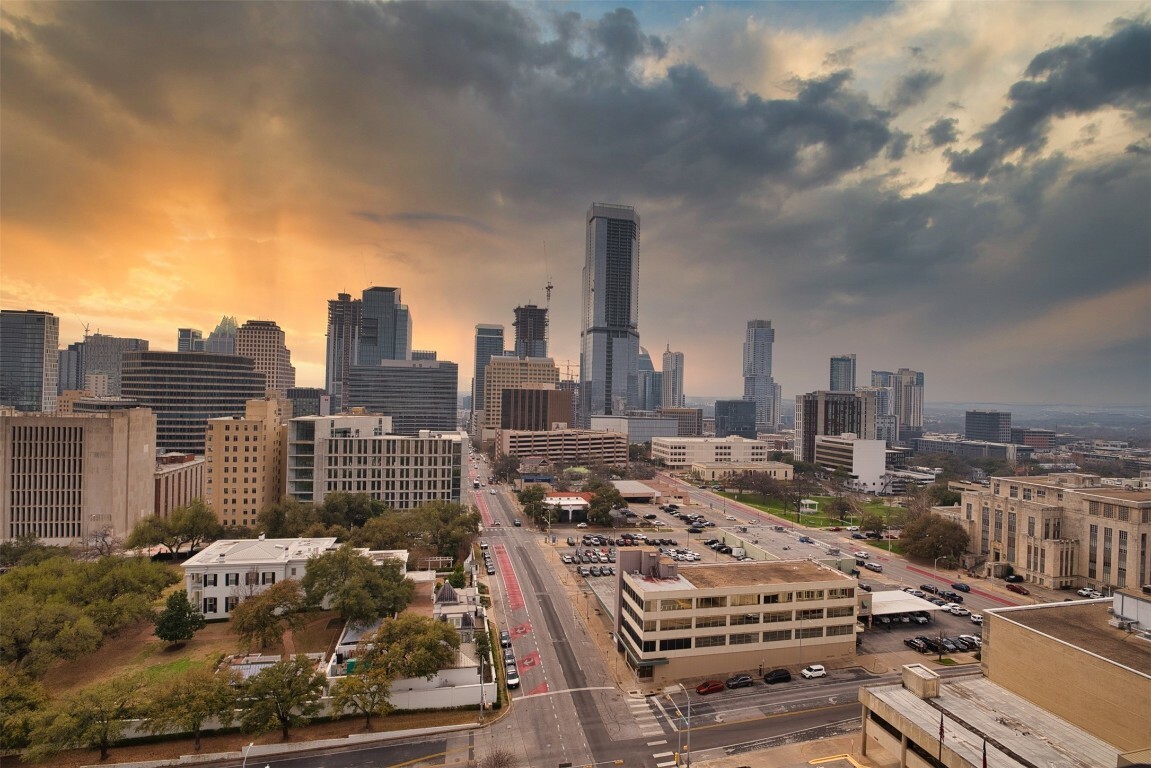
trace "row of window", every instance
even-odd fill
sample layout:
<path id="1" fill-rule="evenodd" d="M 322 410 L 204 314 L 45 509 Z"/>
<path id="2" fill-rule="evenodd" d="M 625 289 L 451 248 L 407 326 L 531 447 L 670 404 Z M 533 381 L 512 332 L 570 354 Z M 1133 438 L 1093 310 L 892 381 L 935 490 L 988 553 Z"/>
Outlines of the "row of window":
<path id="1" fill-rule="evenodd" d="M 675 631 L 730 626 L 744 626 L 765 623 L 778 623 L 849 617 L 855 616 L 855 606 L 841 606 L 832 608 L 791 611 L 704 616 L 663 619 L 658 621 L 650 619 L 643 621 L 644 632 L 663 631 Z M 624 602 L 624 609 L 633 620 L 640 622 L 631 606 Z"/>
<path id="2" fill-rule="evenodd" d="M 669 638 L 657 641 L 653 640 L 642 640 L 641 645 L 643 652 L 663 652 L 731 646 L 764 643 L 788 642 L 793 640 L 816 639 L 826 637 L 848 636 L 854 633 L 854 624 L 843 624 L 824 627 L 810 627 L 793 630 L 779 630 L 760 633 L 754 632 L 710 635 L 693 637 Z"/>
<path id="3" fill-rule="evenodd" d="M 239 586 L 241 581 L 241 574 L 245 586 L 267 585 L 276 584 L 276 572 L 260 572 L 253 569 L 242 574 L 238 573 L 224 573 L 224 586 Z M 214 587 L 218 586 L 219 573 L 191 573 L 193 586 Z M 295 569 L 292 569 L 294 575 Z"/>
<path id="4" fill-rule="evenodd" d="M 827 590 L 819 589 L 765 594 L 755 593 L 746 593 L 729 596 L 711 596 L 694 598 L 671 598 L 644 601 L 644 613 L 714 609 L 721 608 L 779 604 L 783 603 L 821 601 L 827 599 L 845 599 L 854 598 L 854 588 L 837 588 Z M 639 596 L 632 594 L 634 600 Z"/>

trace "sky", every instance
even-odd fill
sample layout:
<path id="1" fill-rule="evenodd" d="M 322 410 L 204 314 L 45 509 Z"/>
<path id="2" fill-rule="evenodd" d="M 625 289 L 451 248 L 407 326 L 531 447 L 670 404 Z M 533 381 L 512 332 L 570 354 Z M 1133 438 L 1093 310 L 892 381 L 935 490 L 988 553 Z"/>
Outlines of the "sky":
<path id="1" fill-rule="evenodd" d="M 774 373 L 786 396 L 828 387 L 829 356 L 855 352 L 861 385 L 873 370 L 923 370 L 926 401 L 1151 404 L 1151 4 L 1120 2 L 460 3 L 214 2 L 6 2 L 0 18 L 0 307 L 51 311 L 60 317 L 62 346 L 90 331 L 150 339 L 152 349 L 174 349 L 179 326 L 211 330 L 223 315 L 276 321 L 285 331 L 301 387 L 323 385 L 327 300 L 375 285 L 399 287 L 413 317 L 414 346 L 459 363 L 461 392 L 471 387 L 474 325 L 501 322 L 511 338 L 514 306 L 551 300 L 550 350 L 563 374 L 577 374 L 585 215 L 591 202 L 631 204 L 642 217 L 638 332 L 655 361 L 667 346 L 684 353 L 687 396 L 740 397 L 742 341 L 748 319 L 770 319 L 776 331 Z"/>

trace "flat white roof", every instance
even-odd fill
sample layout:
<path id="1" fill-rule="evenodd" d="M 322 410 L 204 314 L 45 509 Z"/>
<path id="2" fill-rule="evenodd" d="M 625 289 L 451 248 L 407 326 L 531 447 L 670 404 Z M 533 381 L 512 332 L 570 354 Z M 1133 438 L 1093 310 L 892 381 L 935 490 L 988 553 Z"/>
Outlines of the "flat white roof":
<path id="1" fill-rule="evenodd" d="M 271 539 L 252 539 L 218 540 L 186 561 L 184 567 L 201 567 L 213 564 L 241 562 L 246 563 L 264 563 L 285 562 L 291 559 L 306 559 L 314 554 L 319 554 L 336 546 L 337 539 L 333 537 L 315 538 Z"/>
<path id="2" fill-rule="evenodd" d="M 941 611 L 943 608 L 923 599 L 902 591 L 886 590 L 871 593 L 871 615 L 876 616 L 909 613 L 920 611 Z"/>

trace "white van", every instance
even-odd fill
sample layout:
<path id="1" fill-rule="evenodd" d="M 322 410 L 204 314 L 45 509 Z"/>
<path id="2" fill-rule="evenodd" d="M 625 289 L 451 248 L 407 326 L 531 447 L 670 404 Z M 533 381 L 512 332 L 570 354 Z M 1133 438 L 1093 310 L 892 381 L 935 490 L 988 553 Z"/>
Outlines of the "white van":
<path id="1" fill-rule="evenodd" d="M 883 567 L 881 564 L 873 562 L 867 562 L 864 567 L 875 572 L 883 572 Z"/>

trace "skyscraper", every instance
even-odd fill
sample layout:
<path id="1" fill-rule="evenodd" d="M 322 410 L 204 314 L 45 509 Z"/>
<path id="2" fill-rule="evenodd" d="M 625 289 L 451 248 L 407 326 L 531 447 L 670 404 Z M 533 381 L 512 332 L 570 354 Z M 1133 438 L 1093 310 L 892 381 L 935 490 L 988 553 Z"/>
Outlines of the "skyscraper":
<path id="1" fill-rule="evenodd" d="M 716 400 L 715 405 L 715 434 L 718 439 L 734 435 L 754 440 L 758 437 L 755 425 L 756 408 L 754 401 L 744 400 Z"/>
<path id="2" fill-rule="evenodd" d="M 411 360 L 412 324 L 408 307 L 401 302 L 401 289 L 392 287 L 371 287 L 362 293 L 362 311 L 360 323 L 359 365 L 376 365 L 382 360 Z"/>
<path id="3" fill-rule="evenodd" d="M 235 354 L 235 339 L 238 326 L 236 318 L 231 316 L 223 316 L 220 322 L 204 341 L 203 350 L 210 353 L 230 355 Z"/>
<path id="4" fill-rule="evenodd" d="M 830 357 L 830 391 L 842 391 L 847 392 L 854 391 L 856 387 L 856 354 L 844 354 Z"/>
<path id="5" fill-rule="evenodd" d="M 514 311 L 515 317 L 514 325 L 515 329 L 515 354 L 520 357 L 547 357 L 548 309 L 530 304 L 516 307 Z"/>
<path id="6" fill-rule="evenodd" d="M 387 415 L 392 418 L 394 434 L 417 436 L 421 430 L 454 431 L 457 427 L 458 367 L 456 363 L 448 361 L 381 360 L 377 365 L 352 365 L 349 375 L 345 408 L 362 407 L 368 412 Z"/>
<path id="7" fill-rule="evenodd" d="M 653 411 L 662 406 L 662 387 L 663 373 L 655 371 L 653 363 L 647 350 L 641 346 L 637 364 L 639 397 L 638 409 Z"/>
<path id="8" fill-rule="evenodd" d="M 487 324 L 476 324 L 475 329 L 474 356 L 474 371 L 472 392 L 473 423 L 472 428 L 478 438 L 482 422 L 482 415 L 485 405 L 485 376 L 487 366 L 492 357 L 504 355 L 504 329 L 503 325 Z"/>
<path id="9" fill-rule="evenodd" d="M 580 367 L 580 416 L 584 426 L 590 424 L 590 415 L 622 415 L 639 401 L 638 376 L 639 339 L 638 324 L 638 263 L 640 247 L 640 217 L 631 206 L 593 203 L 588 210 L 586 221 L 585 262 L 583 273 Z"/>
<path id="10" fill-rule="evenodd" d="M 759 320 L 750 320 L 747 324 L 743 353 L 744 399 L 756 402 L 756 427 L 761 430 L 770 431 L 777 429 L 779 422 L 779 397 L 778 388 L 772 377 L 772 349 L 774 341 L 774 330 L 771 325 L 771 321 Z"/>
<path id="11" fill-rule="evenodd" d="M 843 392 L 817 391 L 796 397 L 796 423 L 794 455 L 796 459 L 809 462 L 814 461 L 816 436 L 823 435 L 835 436 L 851 433 L 864 440 L 876 440 L 876 400 L 873 392 Z"/>
<path id="12" fill-rule="evenodd" d="M 59 318 L 49 312 L 4 310 L 0 312 L 0 405 L 8 405 L 23 413 L 56 411 L 59 357 L 58 353 L 59 335 Z"/>
<path id="13" fill-rule="evenodd" d="M 684 356 L 682 352 L 672 352 L 669 343 L 663 356 L 662 381 L 662 408 L 685 407 L 684 380 Z"/>
<path id="14" fill-rule="evenodd" d="M 965 439 L 1001 443 L 1012 443 L 1011 413 L 1007 412 L 976 410 L 968 410 L 965 415 Z"/>
<path id="15" fill-rule="evenodd" d="M 249 320 L 236 331 L 236 354 L 253 360 L 257 371 L 263 373 L 266 377 L 268 391 L 274 392 L 279 399 L 286 398 L 288 388 L 295 387 L 295 369 L 291 364 L 291 354 L 286 345 L 284 331 L 273 321 Z"/>
<path id="16" fill-rule="evenodd" d="M 84 337 L 84 350 L 81 358 L 82 364 L 81 382 L 86 383 L 89 376 L 96 374 L 105 374 L 108 380 L 107 396 L 119 396 L 121 392 L 121 373 L 124 353 L 132 351 L 145 351 L 149 349 L 149 342 L 143 339 L 115 337 L 98 333 Z"/>
<path id="17" fill-rule="evenodd" d="M 897 417 L 901 441 L 904 442 L 915 437 L 921 436 L 923 423 L 924 385 L 924 373 L 901 367 L 896 373 L 885 371 L 872 371 L 872 387 L 889 387 L 891 391 L 891 412 Z"/>
<path id="18" fill-rule="evenodd" d="M 189 328 L 179 328 L 178 335 L 177 351 L 182 352 L 187 352 L 204 351 L 204 342 L 201 330 Z"/>
<path id="19" fill-rule="evenodd" d="M 362 307 L 361 299 L 352 299 L 351 294 L 339 293 L 337 299 L 328 301 L 328 317 L 326 355 L 325 389 L 331 397 L 331 407 L 334 414 L 344 410 L 344 394 L 347 388 L 351 365 L 357 364 L 358 360 Z"/>

